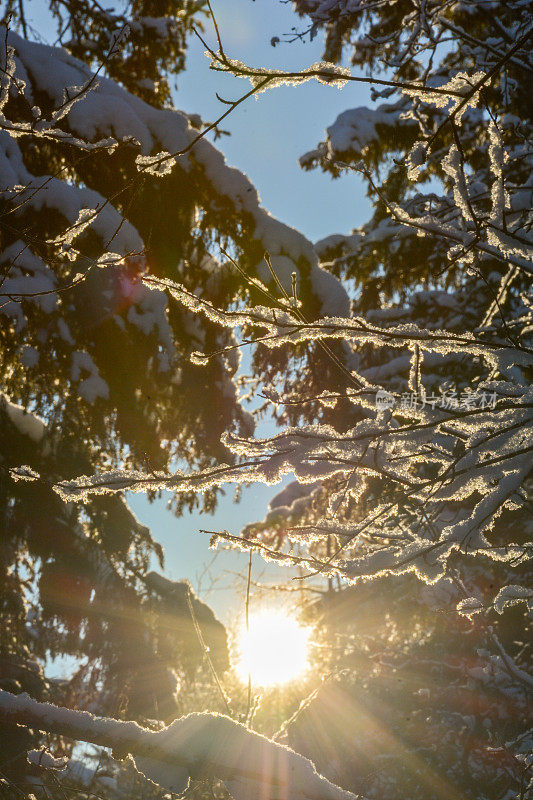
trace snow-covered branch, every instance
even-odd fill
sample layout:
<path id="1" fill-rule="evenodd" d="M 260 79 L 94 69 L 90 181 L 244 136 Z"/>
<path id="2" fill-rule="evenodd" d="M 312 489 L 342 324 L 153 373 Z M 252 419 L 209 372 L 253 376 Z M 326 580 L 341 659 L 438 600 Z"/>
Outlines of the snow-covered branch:
<path id="1" fill-rule="evenodd" d="M 225 716 L 207 713 L 191 714 L 175 721 L 168 727 L 156 732 L 145 729 L 135 723 L 97 717 L 87 712 L 72 710 L 34 701 L 26 695 L 15 696 L 0 690 L 0 717 L 6 722 L 12 722 L 109 748 L 122 757 L 131 752 L 140 771 L 163 788 L 181 794 L 187 787 L 190 778 L 217 778 L 224 781 L 235 800 L 255 800 L 260 796 L 268 800 L 349 800 L 355 796 L 336 787 L 317 773 L 310 761 L 284 746 L 271 741 Z"/>

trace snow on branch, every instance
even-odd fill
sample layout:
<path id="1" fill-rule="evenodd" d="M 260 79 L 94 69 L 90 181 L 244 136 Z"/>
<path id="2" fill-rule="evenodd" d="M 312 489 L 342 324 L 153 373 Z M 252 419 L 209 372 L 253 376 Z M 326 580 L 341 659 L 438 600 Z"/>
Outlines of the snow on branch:
<path id="1" fill-rule="evenodd" d="M 143 252 L 143 245 L 135 228 L 115 210 L 112 203 L 116 198 L 104 198 L 91 190 L 71 185 L 54 176 L 35 177 L 25 168 L 16 140 L 18 136 L 52 135 L 52 129 L 43 124 L 39 129 L 40 110 L 34 105 L 34 96 L 43 93 L 57 114 L 61 113 L 61 128 L 54 127 L 54 135 L 82 150 L 97 147 L 112 149 L 120 145 L 138 148 L 137 164 L 138 172 L 117 195 L 141 181 L 146 173 L 165 176 L 178 164 L 180 168 L 189 171 L 199 165 L 214 191 L 206 195 L 218 209 L 222 197 L 230 202 L 238 215 L 246 216 L 251 222 L 246 236 L 274 258 L 284 259 L 290 265 L 289 272 L 309 276 L 313 293 L 319 299 L 322 313 L 344 315 L 349 314 L 349 299 L 341 284 L 318 265 L 317 256 L 312 245 L 302 234 L 272 217 L 260 204 L 257 191 L 245 175 L 226 164 L 222 153 L 205 138 L 206 129 L 199 134 L 186 114 L 171 108 L 155 108 L 129 93 L 110 78 L 95 74 L 88 66 L 59 48 L 28 41 L 11 31 L 2 30 L 8 52 L 4 78 L 0 87 L 2 103 L 13 93 L 23 93 L 24 101 L 35 110 L 38 122 L 20 123 L 1 117 L 3 130 L 0 134 L 0 164 L 3 172 L 0 189 L 19 208 L 29 205 L 39 211 L 44 207 L 55 208 L 66 217 L 69 226 L 56 241 L 76 256 L 72 241 L 90 226 L 114 252 L 103 256 L 100 266 L 108 264 L 110 255 L 115 257 L 113 263 L 120 261 L 120 255 Z M 79 87 L 69 93 L 69 101 L 65 99 L 65 87 Z"/>
<path id="2" fill-rule="evenodd" d="M 399 419 L 382 414 L 376 402 L 382 387 L 368 383 L 349 397 L 363 412 L 363 419 L 343 435 L 320 423 L 289 429 L 267 439 L 244 439 L 227 434 L 223 442 L 238 459 L 235 465 L 221 464 L 198 473 L 159 474 L 119 470 L 60 482 L 54 488 L 66 501 L 79 500 L 89 494 L 166 488 L 176 492 L 200 491 L 226 483 L 244 483 L 254 481 L 271 484 L 292 472 L 302 484 L 339 478 L 359 487 L 349 491 L 354 499 L 370 474 L 386 480 L 404 494 L 414 512 L 425 509 L 417 524 L 408 514 L 404 521 L 396 500 L 378 504 L 373 514 L 358 525 L 346 526 L 337 521 L 320 520 L 319 529 L 337 537 L 341 545 L 330 560 L 312 565 L 320 572 L 335 570 L 348 578 L 414 571 L 430 583 L 444 575 L 448 561 L 455 551 L 486 555 L 495 560 L 525 559 L 529 549 L 509 542 L 508 550 L 491 546 L 487 535 L 504 509 L 521 505 L 521 486 L 529 470 L 533 446 L 531 396 L 521 372 L 533 362 L 532 350 L 497 337 L 422 328 L 412 322 L 379 326 L 360 318 L 325 318 L 313 323 L 304 322 L 298 309 L 281 300 L 275 309 L 257 306 L 233 312 L 222 311 L 170 281 L 158 284 L 191 311 L 204 313 L 213 321 L 233 328 L 242 324 L 268 334 L 260 339 L 268 347 L 334 338 L 348 345 L 399 348 L 409 353 L 399 359 L 410 367 L 410 379 L 421 389 L 423 355 L 445 358 L 462 354 L 485 361 L 494 376 L 499 372 L 503 378 L 483 383 L 478 387 L 492 399 L 478 407 L 474 396 L 467 395 L 468 405 L 443 407 L 438 395 L 431 398 L 421 391 L 421 403 L 406 413 L 398 408 Z M 374 540 L 380 541 L 386 532 L 388 546 L 376 548 Z M 199 364 L 210 356 L 192 355 Z M 359 548 L 357 554 L 347 555 L 356 543 Z M 242 540 L 243 548 L 257 543 Z M 389 395 L 393 407 L 396 399 Z"/>
<path id="3" fill-rule="evenodd" d="M 356 800 L 354 795 L 337 787 L 318 774 L 310 761 L 287 747 L 271 741 L 227 717 L 211 713 L 193 713 L 175 721 L 166 728 L 155 732 L 143 728 L 136 723 L 97 717 L 88 712 L 62 708 L 33 700 L 26 694 L 16 696 L 0 690 L 0 717 L 6 722 L 30 726 L 41 730 L 109 748 L 122 757 L 129 753 L 133 755 L 137 768 L 149 779 L 166 789 L 180 794 L 186 790 L 190 779 L 213 778 L 223 780 L 235 800 L 255 800 L 260 797 L 270 800 Z"/>
<path id="4" fill-rule="evenodd" d="M 254 94 L 283 85 L 295 85 L 303 83 L 311 79 L 316 79 L 321 83 L 341 88 L 351 81 L 404 89 L 419 94 L 440 95 L 458 97 L 458 104 L 463 96 L 455 86 L 444 89 L 438 87 L 426 86 L 421 83 L 410 83 L 406 81 L 394 81 L 357 75 L 352 75 L 349 69 L 327 61 L 317 62 L 302 70 L 290 72 L 260 67 L 250 67 L 238 59 L 229 58 L 223 51 L 214 51 L 206 46 L 206 55 L 211 58 L 211 69 L 223 72 L 228 72 L 238 77 L 248 78 L 251 82 Z"/>
<path id="5" fill-rule="evenodd" d="M 520 503 L 520 488 L 529 470 L 533 446 L 531 404 L 528 393 L 510 401 L 504 395 L 495 409 L 477 407 L 452 414 L 436 409 L 419 412 L 419 421 L 387 426 L 385 418 L 365 419 L 342 435 L 324 424 L 292 428 L 267 439 L 248 440 L 227 435 L 224 443 L 242 460 L 234 466 L 222 465 L 194 474 L 159 475 L 118 471 L 62 482 L 54 487 L 65 500 L 78 500 L 93 493 L 164 488 L 179 492 L 200 491 L 215 485 L 256 481 L 268 484 L 278 482 L 284 475 L 293 473 L 301 484 L 311 484 L 331 478 L 351 479 L 356 497 L 368 475 L 384 478 L 403 491 L 414 509 L 425 509 L 419 524 L 399 509 L 396 499 L 378 504 L 374 512 L 360 523 L 345 525 L 334 519 L 317 522 L 319 536 L 326 531 L 341 542 L 340 548 L 328 562 L 315 562 L 316 570 L 325 572 L 334 570 L 349 579 L 365 576 L 413 571 L 429 583 L 444 575 L 448 560 L 457 551 L 483 555 L 498 561 L 519 561 L 527 557 L 529 548 L 509 541 L 506 548 L 492 547 L 486 535 L 504 509 Z M 414 466 L 430 470 L 434 477 L 427 478 L 412 471 Z M 342 551 L 358 543 L 359 553 L 350 557 Z M 457 455 L 456 441 L 469 443 Z M 465 499 L 479 497 L 474 506 L 464 505 Z M 255 547 L 256 543 L 241 540 L 242 548 Z M 374 545 L 385 537 L 389 540 L 386 547 Z M 286 560 L 286 555 L 279 553 L 278 560 Z M 266 553 L 267 557 L 276 558 L 276 554 Z"/>

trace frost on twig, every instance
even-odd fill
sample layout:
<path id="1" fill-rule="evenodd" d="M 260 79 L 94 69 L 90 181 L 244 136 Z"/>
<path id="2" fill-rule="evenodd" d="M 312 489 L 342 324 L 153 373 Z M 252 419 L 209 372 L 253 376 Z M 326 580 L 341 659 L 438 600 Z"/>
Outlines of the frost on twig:
<path id="1" fill-rule="evenodd" d="M 264 68 L 251 68 L 239 60 L 228 58 L 224 53 L 207 51 L 206 56 L 211 59 L 211 67 L 218 71 L 230 72 L 239 77 L 249 78 L 252 87 L 256 90 L 255 94 L 284 85 L 298 85 L 314 78 L 321 83 L 341 88 L 346 84 L 351 74 L 349 69 L 330 62 L 323 61 L 314 63 L 299 72 L 285 72 L 277 70 Z"/>

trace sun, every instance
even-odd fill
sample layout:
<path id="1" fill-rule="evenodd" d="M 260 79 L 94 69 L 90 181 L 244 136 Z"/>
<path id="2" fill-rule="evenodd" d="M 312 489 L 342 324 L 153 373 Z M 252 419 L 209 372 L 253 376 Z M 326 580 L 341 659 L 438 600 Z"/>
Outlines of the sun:
<path id="1" fill-rule="evenodd" d="M 236 666 L 236 673 L 243 682 L 247 682 L 249 674 L 253 685 L 265 687 L 287 683 L 301 675 L 308 668 L 308 651 L 310 628 L 301 626 L 295 618 L 280 611 L 265 611 L 259 614 L 250 616 L 249 629 L 243 628 L 238 639 L 239 660 Z"/>

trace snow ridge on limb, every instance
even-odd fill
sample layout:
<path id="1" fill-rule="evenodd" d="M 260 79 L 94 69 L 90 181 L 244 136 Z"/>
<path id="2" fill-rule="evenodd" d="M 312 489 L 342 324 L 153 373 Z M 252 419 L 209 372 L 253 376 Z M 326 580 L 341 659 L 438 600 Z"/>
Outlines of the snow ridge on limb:
<path id="1" fill-rule="evenodd" d="M 268 739 L 225 716 L 211 713 L 195 713 L 177 720 L 163 730 L 155 732 L 143 728 L 134 722 L 123 722 L 35 701 L 26 694 L 16 696 L 0 690 L 0 716 L 4 719 L 110 748 L 121 754 L 131 753 L 145 776 L 167 789 L 182 793 L 187 787 L 189 778 L 215 777 L 224 781 L 235 800 L 255 800 L 258 796 L 270 800 L 355 800 L 355 795 L 339 788 L 317 773 L 310 761 L 292 750 Z"/>

